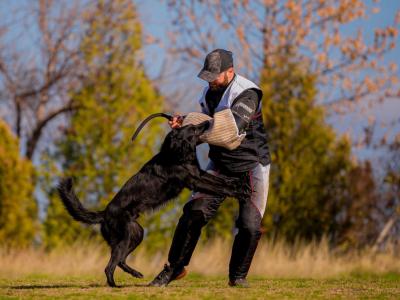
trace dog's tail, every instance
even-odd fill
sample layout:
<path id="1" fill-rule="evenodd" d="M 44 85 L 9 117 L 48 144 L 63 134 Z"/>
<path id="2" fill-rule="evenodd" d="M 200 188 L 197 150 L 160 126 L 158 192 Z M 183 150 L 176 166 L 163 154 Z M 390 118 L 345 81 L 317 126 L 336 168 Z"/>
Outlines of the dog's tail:
<path id="1" fill-rule="evenodd" d="M 72 188 L 72 178 L 62 179 L 57 188 L 61 199 L 65 207 L 69 213 L 75 220 L 88 224 L 96 224 L 101 223 L 104 219 L 104 211 L 93 212 L 89 211 L 83 206 L 74 192 Z"/>
<path id="2" fill-rule="evenodd" d="M 143 121 L 142 122 L 136 130 L 131 139 L 133 141 L 134 141 L 141 130 L 148 122 L 154 118 L 159 117 L 164 117 L 170 121 L 174 118 L 172 116 L 164 113 L 157 113 L 153 114 L 148 117 Z"/>

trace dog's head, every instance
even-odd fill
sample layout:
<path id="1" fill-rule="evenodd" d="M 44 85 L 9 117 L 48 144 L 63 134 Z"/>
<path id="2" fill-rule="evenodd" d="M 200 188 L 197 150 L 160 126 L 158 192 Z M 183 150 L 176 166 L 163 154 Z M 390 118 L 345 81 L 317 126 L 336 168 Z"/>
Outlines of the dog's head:
<path id="1" fill-rule="evenodd" d="M 164 141 L 162 146 L 161 151 L 167 154 L 172 160 L 177 161 L 181 163 L 196 160 L 196 147 L 200 142 L 201 144 L 200 137 L 208 127 L 210 122 L 206 121 L 197 125 L 187 125 L 180 128 L 176 128 L 171 131 L 167 136 Z"/>

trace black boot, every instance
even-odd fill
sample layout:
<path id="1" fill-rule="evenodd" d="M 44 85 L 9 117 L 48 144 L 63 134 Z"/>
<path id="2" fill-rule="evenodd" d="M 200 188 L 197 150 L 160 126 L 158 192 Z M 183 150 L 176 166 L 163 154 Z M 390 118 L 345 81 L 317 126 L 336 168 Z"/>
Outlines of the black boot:
<path id="1" fill-rule="evenodd" d="M 189 262 L 200 236 L 201 230 L 205 223 L 203 215 L 200 211 L 187 212 L 181 217 L 175 231 L 168 258 L 170 265 L 166 264 L 162 270 L 148 286 L 167 286 L 171 281 L 179 279 L 185 276 L 187 272 L 184 267 L 188 265 Z"/>
<path id="2" fill-rule="evenodd" d="M 147 285 L 149 286 L 153 286 L 158 287 L 167 286 L 171 281 L 176 280 L 183 278 L 186 274 L 186 270 L 184 267 L 178 268 L 170 266 L 166 264 L 165 264 L 163 270 L 153 279 L 154 280 Z"/>
<path id="3" fill-rule="evenodd" d="M 239 278 L 241 279 L 237 279 L 229 280 L 229 286 L 236 287 L 246 288 L 250 287 L 246 279 L 244 278 Z"/>

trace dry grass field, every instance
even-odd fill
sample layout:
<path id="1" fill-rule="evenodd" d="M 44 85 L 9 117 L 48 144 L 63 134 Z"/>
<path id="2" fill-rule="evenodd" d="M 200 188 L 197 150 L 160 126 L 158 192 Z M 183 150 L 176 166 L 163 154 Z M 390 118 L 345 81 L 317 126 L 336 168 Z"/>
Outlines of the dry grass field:
<path id="1" fill-rule="evenodd" d="M 109 257 L 108 249 L 103 245 L 79 245 L 47 252 L 40 249 L 1 251 L 0 260 L 0 298 L 100 298 L 157 299 L 250 299 L 318 298 L 325 299 L 337 298 L 341 299 L 358 298 L 400 299 L 400 259 L 393 253 L 373 255 L 367 253 L 337 256 L 329 252 L 326 243 L 304 245 L 300 243 L 291 247 L 281 243 L 271 244 L 266 242 L 260 245 L 251 269 L 249 279 L 251 285 L 250 289 L 228 287 L 226 277 L 231 245 L 225 242 L 216 241 L 197 248 L 189 268 L 189 276 L 182 280 L 172 283 L 168 288 L 150 288 L 145 286 L 163 266 L 167 252 L 149 256 L 144 248 L 140 248 L 128 262 L 144 274 L 144 279 L 132 278 L 118 270 L 115 277 L 121 288 L 113 289 L 106 287 L 103 270 Z"/>

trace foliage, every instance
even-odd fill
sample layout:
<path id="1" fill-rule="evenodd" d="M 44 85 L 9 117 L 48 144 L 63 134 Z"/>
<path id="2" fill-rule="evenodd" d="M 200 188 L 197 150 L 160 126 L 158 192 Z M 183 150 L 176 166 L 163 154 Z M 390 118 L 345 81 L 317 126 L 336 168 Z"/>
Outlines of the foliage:
<path id="1" fill-rule="evenodd" d="M 400 133 L 395 136 L 393 142 L 389 146 L 389 154 L 390 160 L 388 161 L 387 172 L 385 180 L 388 185 L 389 185 L 390 189 L 391 207 L 394 211 L 397 209 L 397 214 L 400 214 Z"/>
<path id="2" fill-rule="evenodd" d="M 18 143 L 18 139 L 14 137 L 10 130 L 4 121 L 0 120 L 0 244 L 7 246 L 27 246 L 31 244 L 37 232 L 38 226 L 36 219 L 37 215 L 37 209 L 35 200 L 33 196 L 35 177 L 34 169 L 30 161 L 20 157 L 20 153 Z"/>
<path id="3" fill-rule="evenodd" d="M 381 209 L 383 200 L 378 193 L 379 190 L 376 183 L 376 180 L 373 175 L 371 163 L 368 161 L 353 167 L 347 175 L 346 182 L 346 188 L 342 193 L 345 200 L 340 210 L 340 214 L 337 218 L 337 225 L 336 230 L 337 242 L 340 246 L 340 251 L 346 251 L 365 248 L 372 245 L 375 241 L 379 234 L 380 222 L 382 216 Z"/>
<path id="4" fill-rule="evenodd" d="M 390 225 L 387 235 L 389 237 L 384 240 L 391 240 L 391 242 L 395 244 L 399 244 L 400 240 L 400 171 L 400 134 L 398 133 L 394 138 L 392 142 L 389 146 L 389 157 L 388 162 L 386 168 L 385 185 L 386 189 L 385 200 L 382 209 L 386 214 L 385 227 Z"/>

